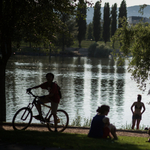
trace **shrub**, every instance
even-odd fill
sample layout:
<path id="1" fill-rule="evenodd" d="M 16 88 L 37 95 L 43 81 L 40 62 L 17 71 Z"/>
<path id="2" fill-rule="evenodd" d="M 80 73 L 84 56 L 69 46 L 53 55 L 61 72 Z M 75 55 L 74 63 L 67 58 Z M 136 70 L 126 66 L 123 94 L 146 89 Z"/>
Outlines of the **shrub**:
<path id="1" fill-rule="evenodd" d="M 88 49 L 88 56 L 91 57 L 104 58 L 108 58 L 112 50 L 111 50 L 106 46 L 103 44 L 99 45 L 98 43 L 93 43 L 93 45 L 92 43 Z"/>
<path id="2" fill-rule="evenodd" d="M 97 46 L 94 54 L 94 57 L 103 58 L 108 58 L 111 52 L 111 50 L 107 47 L 104 45 L 99 45 L 101 46 Z"/>
<path id="3" fill-rule="evenodd" d="M 91 44 L 88 49 L 88 56 L 93 57 L 94 57 L 94 55 L 96 48 L 98 45 L 96 42 L 92 44 Z"/>

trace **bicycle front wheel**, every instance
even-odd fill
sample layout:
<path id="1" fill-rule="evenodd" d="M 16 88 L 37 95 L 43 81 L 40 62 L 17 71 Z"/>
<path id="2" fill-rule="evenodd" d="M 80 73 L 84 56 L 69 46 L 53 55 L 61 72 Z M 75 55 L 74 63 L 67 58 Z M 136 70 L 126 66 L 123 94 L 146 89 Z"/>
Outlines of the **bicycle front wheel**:
<path id="1" fill-rule="evenodd" d="M 66 112 L 63 110 L 57 110 L 57 130 L 58 132 L 62 132 L 67 128 L 69 121 L 69 117 L 67 113 L 68 112 Z M 47 128 L 48 126 L 49 131 L 53 131 L 51 132 L 55 131 L 55 127 L 53 115 L 51 114 L 49 118 L 49 123 L 47 123 Z"/>
<path id="2" fill-rule="evenodd" d="M 19 109 L 14 116 L 12 121 L 13 129 L 16 130 L 25 130 L 30 124 L 32 120 L 32 116 L 33 116 L 31 109 L 27 107 L 22 107 L 24 108 Z"/>

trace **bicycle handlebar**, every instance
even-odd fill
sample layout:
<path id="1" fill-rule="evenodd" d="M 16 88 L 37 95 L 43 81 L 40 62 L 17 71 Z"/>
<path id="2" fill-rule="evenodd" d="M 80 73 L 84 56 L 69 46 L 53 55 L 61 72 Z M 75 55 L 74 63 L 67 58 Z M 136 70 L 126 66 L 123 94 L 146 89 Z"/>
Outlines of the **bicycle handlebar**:
<path id="1" fill-rule="evenodd" d="M 31 89 L 27 89 L 26 91 L 28 91 L 25 93 L 30 94 L 34 97 L 40 97 L 35 95 L 31 92 Z"/>

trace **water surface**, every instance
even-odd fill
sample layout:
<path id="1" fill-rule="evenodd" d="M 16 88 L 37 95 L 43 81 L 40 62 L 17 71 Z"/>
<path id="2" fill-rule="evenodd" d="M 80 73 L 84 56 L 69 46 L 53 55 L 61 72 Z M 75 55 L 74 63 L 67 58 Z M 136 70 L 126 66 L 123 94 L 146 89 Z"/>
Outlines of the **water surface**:
<path id="1" fill-rule="evenodd" d="M 100 105 L 105 104 L 109 105 L 111 109 L 108 116 L 110 118 L 110 122 L 114 124 L 119 128 L 123 125 L 124 126 L 127 124 L 131 124 L 132 118 L 132 114 L 130 108 L 133 102 L 136 101 L 137 94 L 142 94 L 143 98 L 142 100 L 145 104 L 146 108 L 147 109 L 143 115 L 143 118 L 141 122 L 141 125 L 149 126 L 150 120 L 149 122 L 150 115 L 149 111 L 150 105 L 146 104 L 149 102 L 150 96 L 147 95 L 147 91 L 144 93 L 138 89 L 136 83 L 130 79 L 131 75 L 127 71 L 128 64 L 127 60 L 123 66 L 117 66 L 113 60 L 109 59 L 101 59 L 82 57 L 52 57 L 44 56 L 40 57 L 36 56 L 13 56 L 9 61 L 7 66 L 6 75 L 6 121 L 11 123 L 12 118 L 16 111 L 22 107 L 26 107 L 29 102 L 31 102 L 32 97 L 26 94 L 26 89 L 37 85 L 42 83 L 46 81 L 45 78 L 46 73 L 51 72 L 55 74 L 55 81 L 60 85 L 62 93 L 62 98 L 60 102 L 59 108 L 66 110 L 69 115 L 70 119 L 70 125 L 75 117 L 76 119 L 77 114 L 81 116 L 82 120 L 81 123 L 84 124 L 84 119 L 90 119 L 96 114 L 96 110 Z M 41 95 L 48 93 L 41 89 L 34 90 L 34 94 Z M 36 110 L 33 111 L 37 114 Z M 37 122 L 35 119 L 33 122 Z"/>

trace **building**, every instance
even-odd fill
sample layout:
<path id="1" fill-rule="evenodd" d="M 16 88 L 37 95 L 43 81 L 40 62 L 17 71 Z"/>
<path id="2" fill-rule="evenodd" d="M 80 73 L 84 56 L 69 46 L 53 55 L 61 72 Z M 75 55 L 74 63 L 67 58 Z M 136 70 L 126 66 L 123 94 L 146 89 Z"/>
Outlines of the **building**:
<path id="1" fill-rule="evenodd" d="M 150 23 L 150 19 L 145 17 L 135 16 L 130 16 L 129 18 L 128 16 L 128 21 L 129 25 L 134 25 L 140 22 L 147 23 L 145 22 Z"/>

